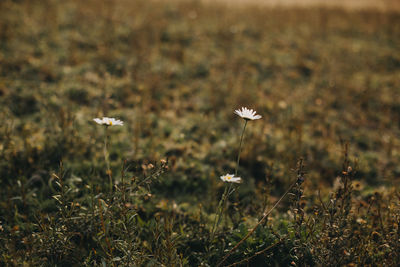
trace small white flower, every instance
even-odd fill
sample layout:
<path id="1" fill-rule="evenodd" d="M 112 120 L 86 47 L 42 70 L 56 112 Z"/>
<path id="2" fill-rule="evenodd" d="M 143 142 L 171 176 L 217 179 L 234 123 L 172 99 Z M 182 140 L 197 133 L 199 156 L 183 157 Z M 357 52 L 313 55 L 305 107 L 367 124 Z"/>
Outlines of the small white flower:
<path id="1" fill-rule="evenodd" d="M 115 119 L 115 118 L 104 117 L 102 118 L 94 118 L 93 120 L 97 123 L 101 125 L 112 126 L 123 126 L 123 121 Z"/>
<path id="2" fill-rule="evenodd" d="M 241 183 L 241 179 L 240 177 L 236 177 L 232 174 L 228 174 L 221 176 L 220 179 L 225 182 L 240 183 Z"/>
<path id="3" fill-rule="evenodd" d="M 242 109 L 235 110 L 235 112 L 233 112 L 242 118 L 246 120 L 256 120 L 262 118 L 262 116 L 260 115 L 256 115 L 256 111 L 253 111 L 253 109 L 249 109 L 245 107 L 242 107 Z"/>

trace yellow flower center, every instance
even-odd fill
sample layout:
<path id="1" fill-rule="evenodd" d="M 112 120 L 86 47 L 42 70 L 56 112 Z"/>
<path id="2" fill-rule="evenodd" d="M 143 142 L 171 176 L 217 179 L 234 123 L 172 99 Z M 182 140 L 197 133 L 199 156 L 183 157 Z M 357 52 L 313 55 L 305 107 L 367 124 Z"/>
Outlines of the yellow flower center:
<path id="1" fill-rule="evenodd" d="M 229 180 L 233 177 L 230 176 L 227 176 L 226 179 Z"/>
<path id="2" fill-rule="evenodd" d="M 112 121 L 109 121 L 110 126 L 112 126 Z"/>

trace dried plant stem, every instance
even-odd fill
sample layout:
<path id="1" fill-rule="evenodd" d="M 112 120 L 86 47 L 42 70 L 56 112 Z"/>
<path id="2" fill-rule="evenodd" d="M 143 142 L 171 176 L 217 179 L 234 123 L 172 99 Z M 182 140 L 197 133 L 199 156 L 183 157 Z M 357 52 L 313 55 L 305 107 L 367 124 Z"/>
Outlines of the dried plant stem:
<path id="1" fill-rule="evenodd" d="M 296 178 L 296 180 L 281 197 L 268 212 L 264 213 L 264 215 L 252 229 L 249 233 L 236 244 L 224 257 L 217 265 L 217 267 L 224 263 L 227 258 L 246 240 L 253 234 L 258 227 L 278 205 L 292 189 L 297 183 L 298 180 Z"/>

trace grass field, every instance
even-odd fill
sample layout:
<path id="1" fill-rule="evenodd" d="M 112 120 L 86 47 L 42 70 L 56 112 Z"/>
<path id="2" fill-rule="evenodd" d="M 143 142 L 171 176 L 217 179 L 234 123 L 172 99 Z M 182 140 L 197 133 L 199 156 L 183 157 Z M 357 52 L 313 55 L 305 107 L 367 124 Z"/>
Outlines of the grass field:
<path id="1" fill-rule="evenodd" d="M 400 262 L 400 241 L 400 13 L 391 12 L 314 8 L 277 8 L 246 5 L 230 6 L 192 1 L 107 0 L 102 1 L 0 0 L 0 170 L 0 264 L 6 266 L 398 266 Z M 233 112 L 242 107 L 254 108 L 263 118 L 247 122 L 241 150 L 239 144 L 245 121 Z M 125 125 L 105 127 L 94 122 L 94 117 L 113 117 L 123 121 Z M 222 182 L 221 175 L 236 172 L 243 179 L 241 184 Z"/>

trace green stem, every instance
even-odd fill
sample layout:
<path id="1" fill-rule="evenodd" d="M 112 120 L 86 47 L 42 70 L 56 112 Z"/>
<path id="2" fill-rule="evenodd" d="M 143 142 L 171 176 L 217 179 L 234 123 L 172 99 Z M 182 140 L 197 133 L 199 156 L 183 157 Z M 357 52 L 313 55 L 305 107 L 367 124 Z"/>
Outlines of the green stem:
<path id="1" fill-rule="evenodd" d="M 215 218 L 212 230 L 211 240 L 213 239 L 215 232 L 216 229 L 220 221 L 220 219 L 223 209 L 223 205 L 226 200 L 227 196 L 228 196 L 231 189 L 232 184 L 230 182 L 229 187 L 225 185 L 225 189 L 218 206 L 217 214 Z"/>
<path id="2" fill-rule="evenodd" d="M 248 120 L 245 120 L 245 122 L 242 132 L 240 140 L 240 142 L 238 154 L 237 161 L 235 169 L 235 176 L 237 176 L 239 166 L 241 150 L 244 134 L 247 124 Z"/>
<path id="3" fill-rule="evenodd" d="M 108 131 L 108 126 L 105 126 L 104 135 L 104 157 L 106 162 L 106 166 L 107 168 L 106 173 L 107 173 L 109 177 L 109 182 L 110 190 L 112 193 L 113 185 L 112 176 L 111 172 L 109 159 L 108 146 L 108 134 L 107 129 Z"/>
<path id="4" fill-rule="evenodd" d="M 217 213 L 215 217 L 214 221 L 208 246 L 210 246 L 215 236 L 215 233 L 218 226 L 220 222 L 223 210 L 224 210 L 224 204 L 227 198 L 232 192 L 231 189 L 232 185 L 230 182 L 229 186 L 225 186 L 225 189 L 220 201 L 217 209 Z M 207 257 L 208 259 L 208 254 L 210 251 L 210 247 L 208 247 L 207 252 Z"/>
<path id="5" fill-rule="evenodd" d="M 232 189 L 232 183 L 229 183 L 229 186 L 226 186 L 223 194 L 219 203 L 216 216 L 214 220 L 213 226 L 211 231 L 210 242 L 212 242 L 214 238 L 215 234 L 215 232 L 220 222 L 223 210 L 224 210 L 224 205 L 229 195 L 233 193 L 234 190 L 230 190 Z M 247 124 L 248 120 L 245 120 L 245 122 L 241 135 L 240 139 L 240 143 L 238 153 L 237 161 L 235 169 L 235 176 L 237 176 L 239 166 L 241 150 L 244 134 Z"/>
<path id="6" fill-rule="evenodd" d="M 265 212 L 264 215 L 252 229 L 247 234 L 247 235 L 238 242 L 223 258 L 216 266 L 218 267 L 222 265 L 229 256 L 246 240 L 254 233 L 257 228 L 269 215 L 279 204 L 292 189 L 297 183 L 297 178 L 296 180 L 281 197 L 268 212 Z"/>

